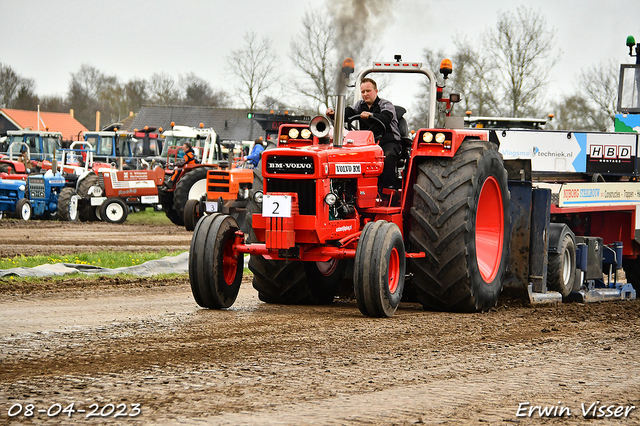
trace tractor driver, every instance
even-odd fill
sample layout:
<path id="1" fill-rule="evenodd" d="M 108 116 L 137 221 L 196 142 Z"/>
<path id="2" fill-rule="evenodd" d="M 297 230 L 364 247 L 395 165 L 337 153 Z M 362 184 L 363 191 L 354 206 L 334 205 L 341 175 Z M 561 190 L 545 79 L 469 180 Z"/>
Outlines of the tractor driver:
<path id="1" fill-rule="evenodd" d="M 345 119 L 356 115 L 360 115 L 360 129 L 365 130 L 371 130 L 375 136 L 383 134 L 380 124 L 376 121 L 369 119 L 372 117 L 376 118 L 384 124 L 386 132 L 378 142 L 384 152 L 385 158 L 383 171 L 379 178 L 378 185 L 381 196 L 383 188 L 393 188 L 396 183 L 395 167 L 401 147 L 399 127 L 394 105 L 389 101 L 378 97 L 378 91 L 376 82 L 370 78 L 364 78 L 361 83 L 360 88 L 362 99 L 345 109 Z M 334 109 L 330 108 L 325 112 L 328 117 L 333 118 L 335 114 Z"/>
<path id="2" fill-rule="evenodd" d="M 176 182 L 175 182 L 183 167 L 189 164 L 197 164 L 198 162 L 194 151 L 190 142 L 185 142 L 183 146 L 184 154 L 180 163 L 176 165 L 176 166 L 168 184 L 168 188 L 172 188 Z"/>

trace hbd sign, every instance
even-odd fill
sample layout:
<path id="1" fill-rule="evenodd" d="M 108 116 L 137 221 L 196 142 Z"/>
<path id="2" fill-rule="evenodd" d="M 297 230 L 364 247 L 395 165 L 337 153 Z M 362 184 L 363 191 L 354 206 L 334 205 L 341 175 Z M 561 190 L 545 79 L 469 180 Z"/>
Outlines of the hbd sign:
<path id="1" fill-rule="evenodd" d="M 598 159 L 615 160 L 619 159 L 624 160 L 631 160 L 631 146 L 627 146 L 605 145 L 590 145 L 590 159 Z"/>

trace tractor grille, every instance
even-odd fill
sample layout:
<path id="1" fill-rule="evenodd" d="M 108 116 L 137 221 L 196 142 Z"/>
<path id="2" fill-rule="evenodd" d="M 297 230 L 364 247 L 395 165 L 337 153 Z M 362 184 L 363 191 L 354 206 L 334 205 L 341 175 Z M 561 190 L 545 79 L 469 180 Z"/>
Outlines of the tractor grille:
<path id="1" fill-rule="evenodd" d="M 296 180 L 272 178 L 266 178 L 266 188 L 269 193 L 278 192 L 298 193 L 299 213 L 302 215 L 315 215 L 317 202 L 316 197 L 316 181 L 311 179 L 296 179 Z"/>
<path id="2" fill-rule="evenodd" d="M 230 175 L 228 171 L 223 171 L 209 170 L 207 173 L 207 192 L 229 192 L 230 179 Z"/>
<path id="3" fill-rule="evenodd" d="M 45 185 L 44 178 L 38 177 L 39 178 L 31 177 L 28 179 L 29 195 L 30 199 L 45 199 Z"/>

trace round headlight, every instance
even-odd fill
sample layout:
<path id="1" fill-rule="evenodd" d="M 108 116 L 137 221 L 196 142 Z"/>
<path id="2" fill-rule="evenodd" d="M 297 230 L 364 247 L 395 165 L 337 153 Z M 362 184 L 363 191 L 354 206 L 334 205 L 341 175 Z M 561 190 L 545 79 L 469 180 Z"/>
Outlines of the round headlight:
<path id="1" fill-rule="evenodd" d="M 445 139 L 445 135 L 442 133 L 437 133 L 435 136 L 435 140 L 436 142 L 441 144 L 444 143 Z"/>
<path id="2" fill-rule="evenodd" d="M 324 200 L 326 204 L 330 206 L 334 205 L 337 201 L 338 198 L 336 194 L 334 193 L 329 193 L 325 196 Z"/>
<path id="3" fill-rule="evenodd" d="M 425 132 L 422 138 L 425 143 L 431 143 L 433 140 L 433 134 L 429 132 Z"/>
<path id="4" fill-rule="evenodd" d="M 253 199 L 255 203 L 261 204 L 263 200 L 263 192 L 261 191 L 256 191 L 253 195 Z"/>
<path id="5" fill-rule="evenodd" d="M 309 139 L 311 136 L 311 131 L 308 129 L 303 129 L 301 132 L 301 137 L 305 139 Z"/>
<path id="6" fill-rule="evenodd" d="M 294 128 L 291 128 L 288 133 L 289 137 L 292 139 L 297 139 L 299 135 L 300 134 L 298 129 Z"/>

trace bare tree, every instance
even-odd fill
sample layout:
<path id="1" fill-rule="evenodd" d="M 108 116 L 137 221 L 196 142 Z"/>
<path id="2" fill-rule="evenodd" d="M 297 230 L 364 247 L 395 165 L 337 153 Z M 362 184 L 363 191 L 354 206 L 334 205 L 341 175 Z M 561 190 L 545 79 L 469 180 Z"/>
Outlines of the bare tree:
<path id="1" fill-rule="evenodd" d="M 331 19 L 320 9 L 306 11 L 302 21 L 303 29 L 300 36 L 294 38 L 290 45 L 290 57 L 296 67 L 304 75 L 305 79 L 296 79 L 295 86 L 296 90 L 309 99 L 316 105 L 323 105 L 327 108 L 331 106 L 330 96 L 334 91 L 334 82 L 337 71 L 337 58 L 334 38 L 331 28 Z"/>
<path id="2" fill-rule="evenodd" d="M 151 77 L 149 84 L 150 101 L 155 104 L 164 105 L 179 104 L 179 92 L 176 86 L 175 80 L 169 75 L 165 73 L 154 73 Z"/>
<path id="3" fill-rule="evenodd" d="M 490 107 L 499 114 L 517 117 L 535 114 L 541 101 L 541 92 L 547 81 L 550 71 L 559 58 L 559 52 L 554 52 L 555 29 L 547 30 L 545 19 L 540 14 L 521 6 L 517 10 L 516 14 L 506 12 L 499 16 L 496 30 L 490 30 L 484 37 L 490 59 L 497 65 L 492 74 L 494 94 Z"/>
<path id="4" fill-rule="evenodd" d="M 618 65 L 612 60 L 600 64 L 581 71 L 578 81 L 578 91 L 595 107 L 594 109 L 602 113 L 592 117 L 592 124 L 600 131 L 613 130 L 616 111 L 616 106 L 618 86 Z"/>
<path id="5" fill-rule="evenodd" d="M 224 107 L 229 105 L 228 100 L 228 96 L 223 90 L 214 90 L 208 82 L 192 73 L 180 77 L 179 81 L 184 93 L 183 103 L 186 105 L 201 106 Z"/>
<path id="6" fill-rule="evenodd" d="M 10 107 L 12 102 L 16 96 L 22 79 L 10 66 L 0 62 L 0 107 Z"/>
<path id="7" fill-rule="evenodd" d="M 128 111 L 137 111 L 141 108 L 143 104 L 147 103 L 149 98 L 149 83 L 143 79 L 133 79 L 124 84 L 124 94 L 126 101 Z"/>
<path id="8" fill-rule="evenodd" d="M 21 80 L 14 98 L 11 102 L 11 107 L 13 108 L 25 110 L 36 110 L 39 103 L 39 99 L 35 92 L 35 81 L 32 79 L 28 79 L 22 78 Z"/>
<path id="9" fill-rule="evenodd" d="M 296 81 L 295 86 L 297 91 L 311 101 L 318 110 L 321 106 L 330 107 L 333 101 L 332 96 L 336 94 L 335 81 L 343 60 L 347 57 L 353 58 L 357 70 L 364 67 L 380 56 L 380 47 L 376 42 L 377 38 L 369 28 L 375 28 L 376 33 L 383 30 L 385 20 L 389 18 L 388 11 L 393 1 L 385 0 L 377 2 L 369 2 L 357 1 L 332 3 L 327 10 L 325 7 L 307 10 L 303 18 L 303 31 L 290 43 L 290 58 L 304 77 Z M 387 83 L 387 76 L 375 76 L 379 89 Z M 349 93 L 349 103 L 354 93 Z"/>
<path id="10" fill-rule="evenodd" d="M 240 87 L 238 90 L 238 94 L 249 111 L 254 111 L 259 104 L 261 99 L 271 87 L 274 84 L 278 82 L 279 78 L 278 72 L 276 68 L 277 61 L 277 57 L 272 48 L 272 43 L 270 39 L 266 37 L 259 40 L 255 32 L 249 32 L 244 35 L 245 45 L 242 49 L 235 50 L 227 57 L 227 61 L 233 74 L 240 82 Z"/>
<path id="11" fill-rule="evenodd" d="M 594 108 L 589 99 L 580 94 L 576 94 L 567 98 L 562 99 L 553 106 L 554 116 L 553 121 L 549 124 L 548 128 L 559 130 L 605 131 L 609 118 L 606 112 L 598 108 Z"/>

